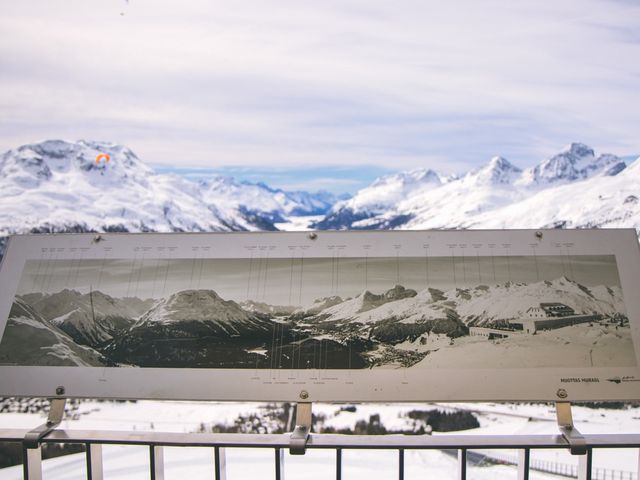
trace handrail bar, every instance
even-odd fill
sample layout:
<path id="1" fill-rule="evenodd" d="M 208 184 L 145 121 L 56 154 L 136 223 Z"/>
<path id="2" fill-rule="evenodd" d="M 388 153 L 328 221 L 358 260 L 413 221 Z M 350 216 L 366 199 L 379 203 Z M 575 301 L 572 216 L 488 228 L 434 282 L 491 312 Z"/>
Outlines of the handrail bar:
<path id="1" fill-rule="evenodd" d="M 333 449 L 342 447 L 352 449 L 396 449 L 400 448 L 413 449 L 486 449 L 529 448 L 534 449 L 557 448 L 569 448 L 568 444 L 561 434 L 539 435 L 399 435 L 352 435 L 330 434 L 311 434 L 307 447 L 318 449 L 328 448 Z M 165 446 L 181 446 L 204 447 L 210 446 L 243 447 L 288 448 L 291 434 L 182 433 L 168 432 L 141 432 L 94 430 L 74 430 L 56 429 L 42 439 L 42 443 L 87 443 Z M 588 447 L 599 448 L 640 448 L 640 434 L 584 434 Z M 29 429 L 0 429 L 0 442 L 21 442 Z"/>

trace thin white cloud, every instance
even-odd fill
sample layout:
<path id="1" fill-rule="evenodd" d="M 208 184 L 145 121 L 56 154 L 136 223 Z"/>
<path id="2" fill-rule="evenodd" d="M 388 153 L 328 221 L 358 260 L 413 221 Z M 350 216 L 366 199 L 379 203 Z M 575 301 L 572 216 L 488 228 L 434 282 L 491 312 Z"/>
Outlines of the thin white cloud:
<path id="1" fill-rule="evenodd" d="M 639 5 L 629 2 L 574 0 L 563 2 L 442 2 L 410 0 L 398 3 L 364 0 L 314 2 L 241 0 L 231 3 L 205 1 L 165 2 L 142 0 L 93 2 L 45 0 L 29 2 L 5 2 L 0 20 L 0 148 L 7 149 L 28 141 L 54 137 L 104 139 L 128 144 L 148 161 L 165 164 L 216 165 L 319 165 L 372 164 L 401 168 L 430 167 L 449 172 L 464 170 L 498 153 L 525 167 L 571 141 L 585 141 L 598 149 L 623 154 L 639 152 L 640 96 L 637 86 L 640 75 Z"/>

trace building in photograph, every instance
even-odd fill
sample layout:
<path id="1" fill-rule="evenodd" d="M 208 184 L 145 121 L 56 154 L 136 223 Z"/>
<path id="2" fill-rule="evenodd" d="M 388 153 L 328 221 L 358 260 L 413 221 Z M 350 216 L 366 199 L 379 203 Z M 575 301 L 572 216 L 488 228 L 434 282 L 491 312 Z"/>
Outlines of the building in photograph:
<path id="1" fill-rule="evenodd" d="M 601 320 L 602 316 L 595 314 L 576 314 L 574 309 L 564 304 L 557 302 L 546 302 L 527 309 L 524 318 L 508 320 L 508 326 L 490 327 L 469 327 L 469 334 L 472 336 L 482 336 L 486 337 L 490 340 L 501 338 L 505 338 L 512 335 L 525 333 L 533 334 L 541 330 L 549 330 L 582 323 Z"/>
<path id="2" fill-rule="evenodd" d="M 526 317 L 519 320 L 511 320 L 509 323 L 525 333 L 533 334 L 540 330 L 548 330 L 583 323 L 601 320 L 601 315 L 595 314 L 576 314 L 574 309 L 564 304 L 557 302 L 549 302 L 547 303 L 540 303 L 539 306 L 529 308 L 526 312 Z"/>

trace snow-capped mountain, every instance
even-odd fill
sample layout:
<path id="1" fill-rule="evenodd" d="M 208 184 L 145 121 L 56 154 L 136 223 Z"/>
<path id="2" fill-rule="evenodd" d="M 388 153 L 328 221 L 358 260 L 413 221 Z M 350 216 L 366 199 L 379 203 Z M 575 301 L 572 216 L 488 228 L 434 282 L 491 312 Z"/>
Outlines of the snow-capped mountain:
<path id="1" fill-rule="evenodd" d="M 257 302 L 246 302 L 244 306 L 221 297 L 214 290 L 182 290 L 158 300 L 134 322 L 134 314 L 144 303 L 138 299 L 115 299 L 98 292 L 89 293 L 91 315 L 86 314 L 85 296 L 71 289 L 48 295 L 33 292 L 15 299 L 0 350 L 0 363 L 18 360 L 25 365 L 111 365 L 148 367 L 223 368 L 367 368 L 391 366 L 411 367 L 428 356 L 457 343 L 481 345 L 488 328 L 503 336 L 532 334 L 530 327 L 543 329 L 553 322 L 552 329 L 583 325 L 571 331 L 579 349 L 593 349 L 595 338 L 608 337 L 606 348 L 630 348 L 629 325 L 620 288 L 615 285 L 586 286 L 563 276 L 556 279 L 525 283 L 476 284 L 442 290 L 431 287 L 418 291 L 399 285 L 378 294 L 367 290 L 351 298 L 330 297 L 317 299 L 311 307 L 288 314 L 280 310 L 293 307 L 273 307 Z M 126 319 L 114 330 L 98 318 L 98 311 L 106 319 Z"/>
<path id="2" fill-rule="evenodd" d="M 286 192 L 271 189 L 265 185 L 237 182 L 230 178 L 220 177 L 200 183 L 190 181 L 176 175 L 156 174 L 129 149 L 120 145 L 102 142 L 51 140 L 35 144 L 25 145 L 0 155 L 0 238 L 12 233 L 60 231 L 216 231 L 275 229 L 273 223 L 293 214 L 322 214 L 337 200 L 331 193 Z M 99 154 L 108 154 L 109 160 L 103 157 L 96 161 Z"/>
<path id="3" fill-rule="evenodd" d="M 620 158 L 610 154 L 595 155 L 592 148 L 574 142 L 558 154 L 523 172 L 502 157 L 495 157 L 479 169 L 441 183 L 433 182 L 405 188 L 400 184 L 394 191 L 394 198 L 382 208 L 376 198 L 388 198 L 388 188 L 384 177 L 356 194 L 353 198 L 336 203 L 324 219 L 316 224 L 316 228 L 354 229 L 397 228 L 406 229 L 455 228 L 477 228 L 628 227 L 640 228 L 640 207 L 637 202 L 640 195 L 640 158 L 628 167 Z"/>
<path id="4" fill-rule="evenodd" d="M 66 333 L 41 316 L 30 306 L 18 297 L 13 304 L 0 346 L 0 363 L 27 365 L 74 366 L 103 366 L 113 364 L 101 354 L 92 348 L 76 344 Z"/>
<path id="5" fill-rule="evenodd" d="M 458 297 L 456 310 L 461 319 L 468 324 L 474 323 L 480 325 L 496 320 L 525 317 L 529 308 L 538 307 L 541 302 L 559 302 L 573 309 L 578 314 L 589 314 L 612 315 L 623 310 L 622 293 L 618 286 L 608 287 L 600 286 L 590 289 L 566 277 L 561 277 L 551 281 L 543 281 L 530 284 L 507 283 L 492 287 L 480 286 L 473 289 L 466 289 L 458 295 L 447 294 L 448 297 Z"/>
<path id="6" fill-rule="evenodd" d="M 294 311 L 294 316 L 302 318 L 310 316 L 315 315 L 328 308 L 334 305 L 339 304 L 343 302 L 342 298 L 338 296 L 331 296 L 327 297 L 324 297 L 314 300 L 312 304 L 301 308 Z"/>
<path id="7" fill-rule="evenodd" d="M 381 327 L 388 331 L 392 325 L 396 332 L 415 332 L 415 325 L 421 326 L 425 332 L 437 326 L 441 329 L 435 333 L 459 334 L 461 325 L 470 326 L 486 326 L 494 322 L 527 317 L 529 309 L 546 302 L 558 302 L 570 307 L 576 314 L 613 316 L 624 311 L 622 293 L 619 287 L 598 286 L 590 289 L 564 276 L 551 281 L 542 281 L 529 284 L 509 282 L 495 285 L 479 285 L 472 288 L 454 288 L 445 292 L 432 288 L 428 288 L 419 292 L 399 286 L 383 294 L 377 295 L 367 291 L 357 296 L 326 308 L 309 317 L 307 321 L 324 323 L 331 322 L 341 325 L 359 325 L 363 335 L 367 336 Z"/>
<path id="8" fill-rule="evenodd" d="M 273 189 L 262 183 L 253 184 L 248 182 L 239 182 L 231 177 L 219 176 L 211 179 L 200 181 L 200 187 L 203 200 L 206 204 L 215 206 L 226 211 L 234 211 L 239 212 L 246 218 L 253 218 L 256 225 L 273 229 L 273 223 L 284 222 L 289 215 L 316 215 L 326 213 L 337 200 L 336 196 L 326 191 L 321 191 L 313 194 L 306 192 L 286 192 L 280 189 Z"/>
<path id="9" fill-rule="evenodd" d="M 322 213 L 332 206 L 324 218 L 313 226 L 319 229 L 384 229 L 477 228 L 640 227 L 640 159 L 627 166 L 620 158 L 610 154 L 597 154 L 590 147 L 575 142 L 561 152 L 523 171 L 502 157 L 494 157 L 482 167 L 462 175 L 446 177 L 428 169 L 419 169 L 381 177 L 352 198 L 340 200 L 330 193 L 287 192 L 222 176 L 197 183 L 176 175 L 156 174 L 126 147 L 108 143 L 82 141 L 74 142 L 53 140 L 20 147 L 0 155 L 0 256 L 7 236 L 12 233 L 62 231 L 198 231 L 273 230 L 274 224 L 290 216 Z M 109 154 L 110 161 L 95 162 L 99 153 Z"/>
<path id="10" fill-rule="evenodd" d="M 296 310 L 296 306 L 276 305 L 271 305 L 264 302 L 250 300 L 246 300 L 238 304 L 242 309 L 248 312 L 273 316 L 287 316 L 292 314 Z"/>
<path id="11" fill-rule="evenodd" d="M 22 297 L 38 314 L 71 337 L 78 344 L 96 347 L 113 338 L 121 332 L 131 327 L 137 318 L 145 312 L 152 305 L 152 300 L 143 300 L 136 298 L 117 299 L 98 291 L 83 294 L 75 290 L 65 289 L 57 293 L 45 295 L 39 294 L 32 294 Z"/>
<path id="12" fill-rule="evenodd" d="M 547 188 L 521 200 L 464 220 L 460 226 L 464 228 L 635 228 L 640 231 L 640 158 L 614 176 L 603 175 L 551 188 Z M 417 217 L 407 224 L 407 228 L 425 228 L 427 224 Z"/>
<path id="13" fill-rule="evenodd" d="M 184 290 L 176 293 L 167 298 L 159 301 L 137 321 L 132 330 L 157 326 L 176 328 L 183 328 L 183 326 L 202 328 L 211 334 L 229 337 L 256 330 L 267 331 L 271 324 L 260 319 L 245 310 L 234 301 L 222 299 L 214 290 Z"/>
<path id="14" fill-rule="evenodd" d="M 224 366 L 233 362 L 255 365 L 255 354 L 251 354 L 250 350 L 267 342 L 272 336 L 273 322 L 253 313 L 245 311 L 235 301 L 225 300 L 212 290 L 184 290 L 160 300 L 147 312 L 124 334 L 115 339 L 104 349 L 105 355 L 118 362 L 129 363 L 141 366 L 188 366 L 192 367 L 205 366 Z"/>
<path id="15" fill-rule="evenodd" d="M 318 313 L 318 318 L 325 322 L 338 321 L 353 318 L 360 314 L 377 308 L 388 303 L 417 296 L 417 292 L 411 289 L 407 289 L 400 285 L 396 285 L 395 287 L 381 294 L 375 294 L 367 290 L 353 298 L 334 305 L 324 309 Z"/>
<path id="16" fill-rule="evenodd" d="M 325 219 L 316 224 L 317 229 L 329 229 L 344 228 L 345 225 L 385 213 L 394 208 L 396 204 L 417 191 L 424 191 L 436 188 L 450 181 L 453 178 L 444 177 L 429 169 L 418 169 L 384 176 L 374 181 L 370 186 L 358 191 L 354 197 L 337 203 Z"/>
<path id="17" fill-rule="evenodd" d="M 593 149 L 581 143 L 573 143 L 560 153 L 545 160 L 538 165 L 525 171 L 517 183 L 526 186 L 542 186 L 550 184 L 566 183 L 578 180 L 583 180 L 598 174 L 612 176 L 617 174 L 625 168 L 625 164 L 620 158 L 610 154 L 602 154 L 596 158 Z"/>

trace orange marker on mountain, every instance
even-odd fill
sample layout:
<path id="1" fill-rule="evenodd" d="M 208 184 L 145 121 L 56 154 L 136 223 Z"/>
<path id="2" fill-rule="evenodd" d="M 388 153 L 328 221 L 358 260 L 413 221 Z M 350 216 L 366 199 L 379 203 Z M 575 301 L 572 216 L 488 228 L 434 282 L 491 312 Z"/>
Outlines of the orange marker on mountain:
<path id="1" fill-rule="evenodd" d="M 98 164 L 100 163 L 100 160 L 105 159 L 105 162 L 109 162 L 110 161 L 110 157 L 108 154 L 102 153 L 97 155 L 95 160 L 97 165 Z"/>

